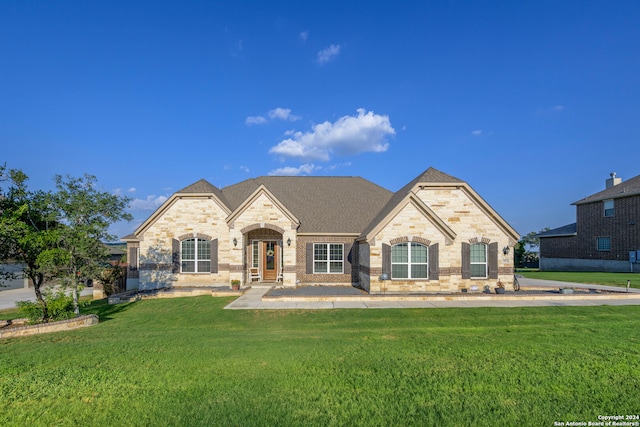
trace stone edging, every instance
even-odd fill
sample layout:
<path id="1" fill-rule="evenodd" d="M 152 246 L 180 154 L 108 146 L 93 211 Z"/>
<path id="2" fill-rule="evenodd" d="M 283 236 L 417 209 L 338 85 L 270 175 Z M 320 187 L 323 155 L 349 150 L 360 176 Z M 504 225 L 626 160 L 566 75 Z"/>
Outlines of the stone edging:
<path id="1" fill-rule="evenodd" d="M 13 337 L 33 335 L 60 331 L 71 330 L 94 325 L 99 322 L 98 316 L 94 314 L 85 315 L 71 319 L 33 325 L 26 325 L 5 330 L 0 329 L 0 339 Z"/>

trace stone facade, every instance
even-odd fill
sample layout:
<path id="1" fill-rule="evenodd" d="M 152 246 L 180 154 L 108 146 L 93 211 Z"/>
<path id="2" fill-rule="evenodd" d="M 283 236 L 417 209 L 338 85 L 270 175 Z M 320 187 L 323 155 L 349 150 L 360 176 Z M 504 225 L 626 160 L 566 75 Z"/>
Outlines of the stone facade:
<path id="1" fill-rule="evenodd" d="M 434 219 L 427 216 L 413 203 L 407 203 L 375 236 L 370 245 L 370 282 L 367 290 L 371 293 L 416 292 L 456 292 L 463 288 L 481 291 L 487 286 L 493 290 L 499 279 L 508 289 L 513 287 L 513 255 L 510 249 L 508 254 L 503 254 L 502 248 L 512 248 L 515 242 L 505 229 L 490 218 L 485 210 L 479 206 L 462 187 L 445 189 L 439 188 L 424 188 L 416 192 L 416 196 L 438 216 L 455 235 L 453 239 L 435 224 Z M 412 280 L 378 280 L 378 276 L 383 273 L 383 243 L 392 246 L 402 241 L 418 242 L 427 246 L 437 245 L 438 254 L 437 279 L 433 280 L 416 279 Z M 494 279 L 463 279 L 461 262 L 462 242 L 473 243 L 497 243 L 499 248 L 498 265 L 498 277 Z"/>
<path id="2" fill-rule="evenodd" d="M 228 189 L 220 190 L 203 180 L 176 193 L 131 235 L 127 237 L 129 261 L 128 276 L 131 283 L 142 289 L 169 287 L 205 287 L 227 285 L 234 279 L 249 285 L 248 270 L 256 264 L 262 272 L 265 265 L 278 265 L 277 277 L 262 280 L 279 286 L 322 285 L 357 286 L 371 293 L 456 292 L 463 288 L 479 291 L 495 287 L 499 280 L 509 289 L 513 281 L 513 247 L 518 238 L 517 233 L 464 182 L 430 168 L 398 192 L 391 193 L 359 178 L 345 177 L 338 180 L 306 180 L 304 192 L 295 193 L 299 177 L 262 180 L 268 185 L 246 181 Z M 399 279 L 390 274 L 385 259 L 390 260 L 387 252 L 391 246 L 413 242 L 429 249 L 429 277 L 425 279 Z M 181 242 L 186 239 L 197 239 L 211 244 L 210 271 L 185 274 Z M 465 279 L 464 250 L 474 243 L 482 243 L 492 250 L 488 278 Z M 338 272 L 320 272 L 314 265 L 314 245 L 339 244 L 344 258 L 338 263 L 343 268 Z M 358 212 L 358 204 L 348 205 L 348 200 L 357 199 L 363 192 L 371 206 L 371 198 L 378 200 L 377 211 Z M 344 201 L 330 206 L 334 191 L 344 191 L 351 196 L 340 195 Z M 322 206 L 313 203 L 314 191 L 321 192 Z M 327 221 L 323 208 L 335 216 L 337 224 Z M 379 280 L 383 272 L 388 275 L 387 280 Z M 366 222 L 358 221 L 359 216 L 366 218 Z M 315 185 L 323 181 L 327 187 Z M 352 231 L 345 232 L 346 223 Z"/>

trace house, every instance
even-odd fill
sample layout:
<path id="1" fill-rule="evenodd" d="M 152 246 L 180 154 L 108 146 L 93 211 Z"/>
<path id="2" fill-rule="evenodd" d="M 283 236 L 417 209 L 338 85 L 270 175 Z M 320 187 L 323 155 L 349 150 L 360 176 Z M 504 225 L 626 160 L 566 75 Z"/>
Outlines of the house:
<path id="1" fill-rule="evenodd" d="M 14 260 L 8 260 L 8 261 L 0 263 L 0 291 L 5 290 L 28 288 L 30 283 L 28 277 L 23 273 L 26 267 L 25 263 L 21 263 Z"/>
<path id="2" fill-rule="evenodd" d="M 354 285 L 372 294 L 400 292 L 454 292 L 464 288 L 472 291 L 490 289 L 500 281 L 509 287 L 513 280 L 513 248 L 519 237 L 515 230 L 465 182 L 431 167 L 394 193 L 360 177 L 257 177 L 220 189 L 203 179 L 175 193 L 130 235 L 123 238 L 128 250 L 128 288 L 145 289 L 163 287 L 229 285 L 231 280 L 239 280 L 245 285 L 262 282 L 288 287 L 303 285 Z"/>
<path id="3" fill-rule="evenodd" d="M 640 272 L 640 266 L 637 262 L 640 248 L 640 176 L 624 181 L 613 173 L 606 181 L 604 190 L 573 203 L 576 207 L 576 222 L 539 234 L 540 242 L 540 269 L 546 271 L 585 271 Z"/>

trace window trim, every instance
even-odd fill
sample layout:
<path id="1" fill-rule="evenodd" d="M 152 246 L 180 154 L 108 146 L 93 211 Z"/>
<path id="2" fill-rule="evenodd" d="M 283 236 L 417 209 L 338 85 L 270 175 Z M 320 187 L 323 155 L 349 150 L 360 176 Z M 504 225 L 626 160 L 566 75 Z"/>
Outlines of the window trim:
<path id="1" fill-rule="evenodd" d="M 607 200 L 603 200 L 603 216 L 606 217 L 611 217 L 615 216 L 615 204 L 614 199 L 605 199 Z M 607 208 L 607 204 L 610 202 L 611 207 Z"/>
<path id="2" fill-rule="evenodd" d="M 391 246 L 391 268 L 390 275 L 392 280 L 429 280 L 429 246 L 419 242 L 401 242 Z M 412 262 L 412 251 L 411 249 L 414 244 L 426 248 L 426 262 L 422 263 L 416 262 Z M 407 244 L 407 262 L 393 262 L 393 252 L 394 248 Z M 407 265 L 407 277 L 393 277 L 393 265 Z M 413 277 L 413 271 L 412 266 L 415 265 L 426 266 L 426 277 Z"/>
<path id="3" fill-rule="evenodd" d="M 197 237 L 193 237 L 195 238 L 190 238 L 180 241 L 180 273 L 185 274 L 211 274 L 211 240 L 209 240 Z M 184 254 L 183 244 L 189 241 L 194 241 L 194 258 L 186 260 L 183 258 Z M 209 255 L 205 258 L 199 257 L 198 242 L 206 242 L 209 248 Z M 194 262 L 194 271 L 184 271 L 183 266 L 184 262 Z M 198 266 L 198 262 L 205 261 L 209 263 L 209 268 L 204 271 L 199 271 Z"/>
<path id="4" fill-rule="evenodd" d="M 484 243 L 474 243 L 469 246 L 469 264 L 470 268 L 469 273 L 469 278 L 473 280 L 479 280 L 488 279 L 489 275 L 488 245 Z M 473 262 L 473 246 L 484 246 L 484 262 Z M 472 265 L 484 265 L 484 276 L 474 276 Z"/>
<path id="5" fill-rule="evenodd" d="M 596 237 L 596 251 L 599 252 L 611 252 L 611 237 L 609 236 L 599 236 L 601 237 Z M 601 248 L 600 242 L 608 242 L 608 247 L 606 248 Z"/>
<path id="6" fill-rule="evenodd" d="M 344 274 L 344 268 L 345 264 L 344 243 L 336 243 L 329 242 L 325 243 L 313 243 L 313 274 Z M 335 259 L 331 259 L 331 246 L 339 246 L 342 255 L 340 260 Z M 320 246 L 324 246 L 326 249 L 326 259 L 316 259 L 316 247 Z M 341 266 L 340 271 L 331 272 L 331 263 L 337 263 L 339 262 Z M 316 263 L 326 263 L 326 271 L 316 271 Z"/>
<path id="7" fill-rule="evenodd" d="M 251 241 L 251 268 L 260 268 L 260 240 L 255 239 Z"/>

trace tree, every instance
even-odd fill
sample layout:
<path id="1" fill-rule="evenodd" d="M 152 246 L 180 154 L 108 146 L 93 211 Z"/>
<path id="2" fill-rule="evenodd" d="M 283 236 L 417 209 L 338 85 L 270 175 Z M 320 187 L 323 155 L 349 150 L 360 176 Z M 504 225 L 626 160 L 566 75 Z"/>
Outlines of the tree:
<path id="1" fill-rule="evenodd" d="M 539 234 L 549 230 L 549 227 L 546 227 L 537 232 L 533 231 L 524 236 L 519 240 L 514 249 L 514 262 L 516 267 L 522 267 L 523 262 L 535 262 L 539 260 L 538 250 L 540 243 Z"/>
<path id="2" fill-rule="evenodd" d="M 26 266 L 25 272 L 33 282 L 37 300 L 42 307 L 43 321 L 49 321 L 46 298 L 43 297 L 41 288 L 45 280 L 54 280 L 63 287 L 72 289 L 74 313 L 78 315 L 78 293 L 87 278 L 98 277 L 102 273 L 108 253 L 103 241 L 115 240 L 115 236 L 108 233 L 108 226 L 120 220 L 131 220 L 131 215 L 125 212 L 129 199 L 98 190 L 95 176 L 85 175 L 81 178 L 55 176 L 56 190 L 47 192 L 40 191 L 34 192 L 28 191 L 26 186 L 27 176 L 19 170 L 7 170 L 4 165 L 0 169 L 0 176 L 11 183 L 8 190 L 0 195 L 0 260 L 14 259 L 23 262 Z"/>
<path id="3" fill-rule="evenodd" d="M 79 316 L 78 303 L 78 294 L 84 281 L 89 278 L 100 276 L 105 268 L 105 262 L 109 256 L 108 251 L 103 242 L 116 240 L 116 236 L 109 234 L 108 229 L 110 225 L 121 220 L 132 220 L 131 215 L 125 212 L 130 199 L 98 190 L 96 185 L 97 181 L 94 176 L 85 174 L 82 178 L 55 176 L 56 190 L 51 199 L 57 214 L 56 221 L 62 225 L 56 229 L 56 245 L 41 254 L 41 269 L 59 280 L 62 285 L 72 289 L 75 313 Z"/>
<path id="4" fill-rule="evenodd" d="M 0 187 L 0 261 L 15 260 L 25 264 L 24 274 L 32 281 L 38 303 L 42 306 L 43 320 L 47 321 L 49 317 L 46 302 L 42 293 L 42 286 L 46 279 L 44 271 L 40 271 L 39 256 L 54 243 L 54 230 L 57 225 L 49 220 L 53 217 L 48 194 L 40 191 L 36 192 L 31 192 L 27 190 L 26 182 L 28 178 L 21 170 L 7 170 L 3 164 L 0 168 L 0 180 L 10 182 L 9 188 L 4 192 Z"/>

